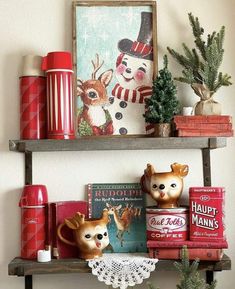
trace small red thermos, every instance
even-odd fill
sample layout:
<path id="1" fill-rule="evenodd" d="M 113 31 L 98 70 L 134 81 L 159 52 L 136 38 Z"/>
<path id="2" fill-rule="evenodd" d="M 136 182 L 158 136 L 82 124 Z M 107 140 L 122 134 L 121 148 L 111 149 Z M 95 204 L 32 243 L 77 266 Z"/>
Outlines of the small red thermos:
<path id="1" fill-rule="evenodd" d="M 42 68 L 45 72 L 46 70 L 47 82 L 47 137 L 50 139 L 75 139 L 74 106 L 73 76 L 72 63 L 72 57 L 70 52 L 50 52 L 43 59 Z"/>
<path id="2" fill-rule="evenodd" d="M 27 55 L 23 57 L 22 75 L 19 79 L 20 91 L 20 139 L 42 139 L 46 138 L 46 78 L 43 71 L 41 69 L 42 57 L 35 55 Z"/>
<path id="3" fill-rule="evenodd" d="M 46 222 L 47 224 L 46 215 L 46 206 L 48 202 L 47 190 L 44 185 L 26 185 L 23 190 L 19 205 L 21 208 L 21 257 L 25 259 L 37 259 L 37 251 L 45 249 L 46 233 Z"/>

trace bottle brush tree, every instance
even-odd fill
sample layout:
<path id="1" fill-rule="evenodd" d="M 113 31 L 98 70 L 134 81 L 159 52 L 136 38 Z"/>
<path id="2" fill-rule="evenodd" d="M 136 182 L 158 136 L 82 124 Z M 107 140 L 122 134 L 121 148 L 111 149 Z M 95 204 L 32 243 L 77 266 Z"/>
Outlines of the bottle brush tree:
<path id="1" fill-rule="evenodd" d="M 174 79 L 191 85 L 197 95 L 205 99 L 213 95 L 220 87 L 231 85 L 231 77 L 226 73 L 219 72 L 219 68 L 221 65 L 223 59 L 224 51 L 223 47 L 225 34 L 225 28 L 223 25 L 218 33 L 215 31 L 207 35 L 207 41 L 203 40 L 204 29 L 201 26 L 198 18 L 189 13 L 188 15 L 194 38 L 195 47 L 191 49 L 184 43 L 182 43 L 184 55 L 177 52 L 173 49 L 167 47 L 168 51 L 177 62 L 183 67 L 182 76 Z"/>
<path id="2" fill-rule="evenodd" d="M 145 99 L 146 107 L 146 111 L 144 115 L 146 122 L 153 123 L 170 123 L 173 117 L 179 110 L 179 102 L 176 97 L 177 90 L 173 80 L 172 75 L 168 69 L 168 60 L 166 54 L 164 57 L 164 67 L 159 72 L 158 76 L 154 80 L 152 90 L 153 88 L 152 94 L 150 98 Z"/>

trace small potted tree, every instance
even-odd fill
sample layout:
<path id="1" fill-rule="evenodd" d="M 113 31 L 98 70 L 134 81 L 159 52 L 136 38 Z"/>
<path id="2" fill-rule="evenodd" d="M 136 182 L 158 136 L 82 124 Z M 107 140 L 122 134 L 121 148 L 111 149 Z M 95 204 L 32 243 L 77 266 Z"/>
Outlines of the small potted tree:
<path id="1" fill-rule="evenodd" d="M 191 49 L 184 43 L 182 44 L 184 53 L 184 55 L 177 52 L 173 49 L 167 48 L 169 52 L 173 57 L 184 69 L 182 72 L 182 77 L 174 78 L 177 80 L 191 85 L 194 91 L 201 99 L 195 106 L 195 114 L 200 115 L 221 115 L 221 105 L 213 99 L 214 92 L 217 92 L 220 87 L 231 85 L 231 76 L 225 73 L 219 72 L 219 68 L 222 62 L 224 53 L 223 45 L 225 33 L 225 28 L 223 25 L 219 32 L 213 32 L 207 35 L 207 42 L 202 39 L 204 31 L 199 22 L 198 18 L 196 18 L 190 12 L 188 15 L 194 38 L 195 48 Z"/>
<path id="2" fill-rule="evenodd" d="M 146 111 L 144 115 L 145 120 L 149 123 L 154 124 L 154 136 L 159 137 L 169 137 L 171 134 L 171 122 L 174 115 L 178 113 L 179 109 L 179 102 L 176 97 L 177 90 L 170 72 L 168 69 L 168 60 L 166 54 L 164 57 L 164 67 L 159 71 L 159 75 L 154 79 L 153 84 L 153 90 L 152 94 L 150 98 L 145 99 L 146 107 Z"/>

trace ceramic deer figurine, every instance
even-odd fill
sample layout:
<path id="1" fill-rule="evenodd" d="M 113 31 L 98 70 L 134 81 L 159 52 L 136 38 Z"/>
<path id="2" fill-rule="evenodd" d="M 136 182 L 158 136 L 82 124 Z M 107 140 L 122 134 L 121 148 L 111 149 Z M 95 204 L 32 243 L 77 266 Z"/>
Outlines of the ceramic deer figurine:
<path id="1" fill-rule="evenodd" d="M 69 245 L 73 246 L 77 246 L 78 250 L 78 257 L 84 259 L 90 259 L 97 258 L 102 256 L 102 250 L 109 245 L 109 238 L 108 234 L 107 225 L 109 222 L 109 217 L 108 210 L 104 210 L 101 219 L 85 219 L 85 215 L 78 212 L 71 218 L 65 219 L 64 223 L 60 224 L 57 230 L 57 234 L 61 241 Z M 73 231 L 74 242 L 69 240 L 64 237 L 62 229 L 65 225 L 66 226 Z"/>
<path id="2" fill-rule="evenodd" d="M 106 89 L 112 79 L 113 74 L 113 70 L 110 69 L 102 73 L 97 79 L 96 75 L 97 73 L 103 65 L 104 61 L 100 62 L 99 56 L 100 55 L 96 54 L 96 61 L 91 60 L 93 67 L 93 71 L 90 79 L 86 81 L 83 81 L 79 79 L 77 81 L 77 94 L 81 99 L 83 103 L 83 107 L 78 116 L 77 120 L 78 128 L 78 132 L 80 136 L 87 135 L 109 135 L 113 134 L 113 122 L 109 111 L 104 107 L 108 104 L 110 104 L 108 94 Z"/>
<path id="3" fill-rule="evenodd" d="M 158 208 L 175 208 L 179 207 L 179 199 L 182 193 L 184 184 L 182 179 L 187 175 L 189 170 L 188 165 L 184 165 L 176 163 L 171 164 L 171 172 L 156 172 L 154 168 L 151 164 L 148 164 L 146 170 L 145 168 L 144 174 L 141 178 L 141 184 L 143 191 L 151 195 L 152 198 L 157 201 Z"/>
<path id="4" fill-rule="evenodd" d="M 123 236 L 125 232 L 128 232 L 132 219 L 134 215 L 134 211 L 132 207 L 127 205 L 120 214 L 119 212 L 122 207 L 122 205 L 114 206 L 111 205 L 107 203 L 106 202 L 106 206 L 108 210 L 108 214 L 111 215 L 113 215 L 115 224 L 116 224 L 117 230 L 117 234 L 116 236 L 119 240 L 121 244 L 121 247 L 123 247 L 124 238 Z"/>

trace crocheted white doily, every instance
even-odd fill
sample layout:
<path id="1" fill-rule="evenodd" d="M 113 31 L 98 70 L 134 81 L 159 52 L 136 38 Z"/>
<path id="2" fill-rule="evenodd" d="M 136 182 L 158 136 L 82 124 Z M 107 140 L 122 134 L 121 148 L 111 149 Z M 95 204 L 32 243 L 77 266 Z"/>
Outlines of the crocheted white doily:
<path id="1" fill-rule="evenodd" d="M 104 254 L 101 258 L 89 260 L 88 265 L 92 270 L 92 274 L 97 276 L 99 281 L 103 281 L 107 285 L 112 285 L 113 288 L 117 288 L 124 289 L 129 286 L 133 286 L 137 284 L 141 284 L 143 281 L 143 279 L 149 278 L 151 272 L 155 270 L 155 264 L 159 261 L 156 259 L 145 258 L 146 254 L 142 255 L 138 254 L 117 254 L 113 253 L 111 254 Z"/>

